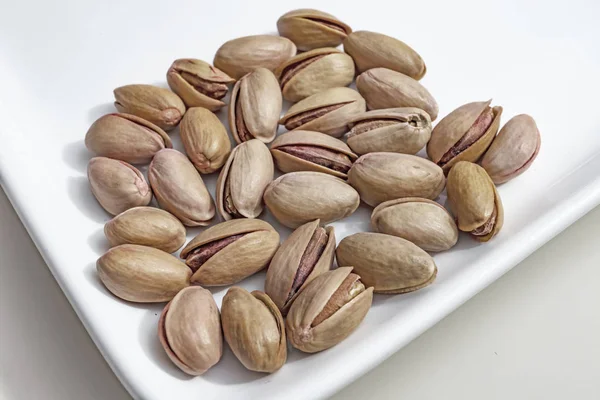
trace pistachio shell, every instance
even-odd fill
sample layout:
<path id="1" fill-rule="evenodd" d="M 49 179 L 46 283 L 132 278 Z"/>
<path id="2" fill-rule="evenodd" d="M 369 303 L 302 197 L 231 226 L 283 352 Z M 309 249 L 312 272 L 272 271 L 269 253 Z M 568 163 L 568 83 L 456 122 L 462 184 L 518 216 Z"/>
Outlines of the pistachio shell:
<path id="1" fill-rule="evenodd" d="M 350 27 L 332 15 L 324 12 L 312 9 L 298 9 L 286 13 L 281 16 L 277 22 L 278 31 L 281 36 L 286 37 L 294 42 L 299 50 L 304 51 L 324 47 L 335 47 L 341 44 L 346 35 L 352 32 Z"/>

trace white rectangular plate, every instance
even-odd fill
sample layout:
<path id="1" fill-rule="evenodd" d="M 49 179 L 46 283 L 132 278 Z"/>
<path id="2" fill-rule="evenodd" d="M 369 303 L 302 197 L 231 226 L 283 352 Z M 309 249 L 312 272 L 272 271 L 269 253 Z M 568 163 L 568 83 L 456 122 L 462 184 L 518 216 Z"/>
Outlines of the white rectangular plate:
<path id="1" fill-rule="evenodd" d="M 600 14 L 598 2 L 571 1 L 567 7 L 557 3 L 512 1 L 485 5 L 478 1 L 364 2 L 285 2 L 251 1 L 210 2 L 116 1 L 93 2 L 60 0 L 53 2 L 4 2 L 0 19 L 0 168 L 2 185 L 56 278 L 103 355 L 133 396 L 141 399 L 306 398 L 325 397 L 360 376 L 427 329 L 600 202 L 600 116 L 598 104 L 600 60 L 597 41 L 600 29 L 594 18 Z M 525 174 L 499 188 L 505 209 L 505 228 L 488 244 L 479 244 L 464 235 L 453 250 L 434 256 L 440 272 L 434 285 L 409 295 L 375 296 L 373 308 L 357 331 L 338 347 L 310 356 L 291 351 L 286 366 L 272 376 L 247 372 L 227 349 L 222 361 L 204 376 L 190 379 L 170 364 L 155 335 L 161 305 L 130 305 L 111 296 L 95 276 L 95 260 L 107 248 L 101 228 L 109 218 L 91 196 L 85 174 L 88 154 L 82 142 L 88 126 L 101 115 L 113 111 L 111 89 L 129 83 L 165 84 L 165 72 L 175 58 L 193 57 L 211 61 L 215 50 L 225 41 L 238 36 L 275 32 L 276 19 L 291 8 L 317 7 L 334 14 L 356 29 L 376 30 L 400 38 L 416 49 L 425 59 L 429 70 L 422 82 L 439 102 L 441 117 L 463 103 L 493 98 L 493 104 L 504 106 L 503 122 L 522 112 L 535 117 L 543 138 L 539 158 Z M 334 224 L 338 241 L 352 232 L 368 229 L 369 208 L 363 205 L 354 216 Z M 245 288 L 262 288 L 263 274 L 242 282 Z M 227 288 L 213 290 L 219 304 Z M 215 176 L 208 178 L 209 186 L 214 190 Z M 190 230 L 189 238 L 200 231 Z"/>

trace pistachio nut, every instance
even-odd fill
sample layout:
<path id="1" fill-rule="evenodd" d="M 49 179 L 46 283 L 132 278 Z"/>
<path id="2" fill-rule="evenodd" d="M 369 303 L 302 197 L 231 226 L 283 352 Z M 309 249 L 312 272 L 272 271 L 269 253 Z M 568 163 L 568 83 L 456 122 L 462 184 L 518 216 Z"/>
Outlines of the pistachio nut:
<path id="1" fill-rule="evenodd" d="M 273 160 L 266 145 L 258 139 L 251 139 L 235 147 L 219 175 L 216 190 L 217 207 L 220 215 L 226 220 L 234 218 L 256 218 L 263 212 L 263 203 L 262 196 L 267 185 L 273 180 L 274 170 Z"/>
<path id="2" fill-rule="evenodd" d="M 282 97 L 277 80 L 270 70 L 263 68 L 258 68 L 239 79 L 232 91 L 228 113 L 229 126 L 233 137 L 238 144 L 253 139 L 258 139 L 266 143 L 271 142 L 277 133 L 278 121 L 282 108 Z"/>
<path id="3" fill-rule="evenodd" d="M 281 245 L 273 257 L 267 271 L 265 286 L 265 291 L 285 316 L 289 308 L 301 291 L 314 279 L 321 274 L 331 269 L 333 263 L 336 241 L 333 227 L 320 227 L 318 219 L 298 227 Z"/>
<path id="4" fill-rule="evenodd" d="M 174 149 L 164 149 L 157 153 L 150 164 L 148 175 L 150 183 L 160 206 L 177 217 L 187 226 L 201 226 L 209 224 L 215 213 L 213 201 L 200 175 L 186 156 Z"/>
<path id="5" fill-rule="evenodd" d="M 522 114 L 514 117 L 507 122 L 502 128 L 481 160 L 481 165 L 486 171 L 495 184 L 503 183 L 521 174 L 526 171 L 536 158 L 540 148 L 541 142 L 541 136 L 534 120 L 530 115 Z"/>
<path id="6" fill-rule="evenodd" d="M 406 75 L 387 68 L 374 68 L 361 73 L 356 80 L 356 87 L 365 100 L 369 109 L 381 109 L 401 107 L 415 107 L 423 110 L 428 113 L 432 121 L 436 120 L 438 113 L 438 104 L 426 88 L 421 85 L 418 81 Z"/>
<path id="7" fill-rule="evenodd" d="M 361 232 L 346 237 L 341 241 L 336 250 L 336 258 L 339 266 L 354 265 L 354 272 L 360 275 L 361 279 L 366 286 L 373 286 L 375 293 L 391 294 L 408 293 L 426 287 L 434 281 L 437 274 L 437 268 L 432 257 L 416 245 L 407 240 L 398 237 L 379 233 Z"/>
<path id="8" fill-rule="evenodd" d="M 442 119 L 432 131 L 431 138 L 427 146 L 427 153 L 430 159 L 443 168 L 446 174 L 458 161 L 467 161 L 476 162 L 488 148 L 494 139 L 499 127 L 502 107 L 490 107 L 491 100 L 484 102 L 475 102 L 466 104 L 456 109 Z"/>
<path id="9" fill-rule="evenodd" d="M 270 225 L 264 221 L 256 219 L 236 219 L 214 225 L 203 231 L 188 243 L 181 252 L 181 257 L 193 272 L 192 282 L 207 286 L 229 285 L 237 282 L 261 270 L 267 266 L 279 246 L 279 233 Z"/>
<path id="10" fill-rule="evenodd" d="M 298 296 L 292 305 L 286 319 L 286 325 L 289 342 L 296 348 L 304 352 L 312 353 L 331 348 L 345 339 L 357 328 L 368 312 L 372 303 L 373 293 L 373 288 L 361 282 L 362 278 L 352 271 L 352 267 L 342 267 L 324 273 L 313 279 Z"/>
<path id="11" fill-rule="evenodd" d="M 355 161 L 348 174 L 348 181 L 360 194 L 361 199 L 369 205 L 374 207 L 383 202 L 394 199 L 408 197 L 420 197 L 430 199 L 434 199 L 441 193 L 445 186 L 445 177 L 441 168 L 430 161 L 417 156 L 390 152 L 377 152 L 365 154 Z"/>
<path id="12" fill-rule="evenodd" d="M 160 342 L 171 361 L 185 373 L 195 376 L 203 374 L 221 359 L 223 343 L 219 311 L 211 292 L 199 286 L 193 286 L 181 290 L 166 306 L 161 314 L 158 325 L 158 334 Z"/>
<path id="13" fill-rule="evenodd" d="M 277 137 L 271 146 L 271 153 L 277 166 L 282 172 L 307 171 L 311 171 L 322 172 L 345 179 L 353 161 L 357 159 L 357 155 L 353 153 L 347 145 L 340 140 L 319 132 L 295 130 L 283 134 Z"/>
<path id="14" fill-rule="evenodd" d="M 110 249 L 98 259 L 96 264 L 98 276 L 107 289 L 116 296 L 127 301 L 144 303 L 169 301 L 182 289 L 189 285 L 191 272 L 186 265 L 173 256 L 161 250 L 145 246 L 133 244 L 123 244 Z"/>
<path id="15" fill-rule="evenodd" d="M 180 127 L 180 136 L 186 153 L 190 160 L 199 172 L 207 174 L 214 172 L 220 169 L 226 161 L 231 151 L 231 142 L 227 133 L 226 129 L 217 116 L 206 108 L 198 107 L 189 108 L 182 120 Z"/>
<path id="16" fill-rule="evenodd" d="M 409 154 L 415 154 L 425 146 L 430 139 L 432 127 L 429 115 L 421 109 L 415 108 L 393 108 L 368 111 L 357 115 L 351 119 L 349 124 L 350 130 L 347 136 L 347 143 L 354 152 L 361 155 L 373 152 L 393 152 Z"/>
<path id="17" fill-rule="evenodd" d="M 371 218 L 371 224 L 375 232 L 383 233 L 403 238 L 415 244 L 424 250 L 436 252 L 451 249 L 458 241 L 458 230 L 452 217 L 443 206 L 431 200 L 422 198 L 403 198 L 384 202 L 377 206 L 373 211 Z"/>
<path id="18" fill-rule="evenodd" d="M 111 220 L 105 224 L 104 229 L 105 236 L 112 247 L 123 244 L 138 244 L 156 248 L 164 251 L 168 253 L 172 253 L 178 250 L 185 243 L 186 235 L 186 230 L 179 220 L 171 214 L 163 210 L 152 207 L 136 207 L 127 210 L 116 216 Z"/>
<path id="19" fill-rule="evenodd" d="M 276 69 L 275 74 L 279 80 L 284 98 L 291 102 L 296 102 L 321 91 L 331 88 L 348 86 L 354 79 L 355 73 L 354 62 L 351 57 L 335 48 L 319 48 L 299 54 L 284 62 Z"/>
<path id="20" fill-rule="evenodd" d="M 222 100 L 226 95 L 228 91 L 227 84 L 233 83 L 235 80 L 222 71 L 201 60 L 195 59 L 176 59 L 167 72 L 167 81 L 170 87 L 183 101 L 187 107 L 202 107 L 212 111 L 216 111 L 226 105 Z"/>
<path id="21" fill-rule="evenodd" d="M 116 215 L 132 207 L 148 205 L 152 198 L 152 192 L 141 172 L 131 165 L 125 162 L 104 157 L 94 157 L 88 162 L 87 174 L 92 192 L 102 207 L 112 215 Z"/>
<path id="22" fill-rule="evenodd" d="M 239 287 L 232 287 L 227 292 L 222 301 L 221 316 L 224 337 L 235 355 L 246 368 L 253 371 L 272 373 L 281 368 L 287 359 L 286 335 L 283 317 L 271 299 L 265 293 L 258 291 L 249 292 Z"/>
<path id="23" fill-rule="evenodd" d="M 370 69 L 380 67 L 387 68 L 391 70 L 399 72 L 416 80 L 420 80 L 426 74 L 426 66 L 420 55 L 408 45 L 397 39 L 383 34 L 367 31 L 356 31 L 347 36 L 343 41 L 344 51 L 353 57 L 360 74 Z"/>
<path id="24" fill-rule="evenodd" d="M 343 39 L 353 31 L 350 27 L 332 15 L 324 12 L 312 9 L 296 9 L 288 12 L 282 15 L 277 22 L 277 27 L 280 35 L 289 39 L 297 46 L 298 50 L 305 51 L 317 48 L 326 47 L 335 47 L 341 44 Z"/>
<path id="25" fill-rule="evenodd" d="M 325 90 L 308 97 L 291 106 L 284 116 L 278 122 L 289 130 L 308 130 L 321 132 L 336 137 L 342 136 L 347 130 L 347 125 L 353 116 L 366 110 L 365 101 L 357 91 L 345 87 L 326 89 Z"/>
<path id="26" fill-rule="evenodd" d="M 272 35 L 254 35 L 233 39 L 223 44 L 216 52 L 213 63 L 216 67 L 223 71 L 235 79 L 239 79 L 256 68 L 263 67 L 272 71 L 282 63 L 296 54 L 296 47 L 293 42 L 284 37 Z"/>
<path id="27" fill-rule="evenodd" d="M 138 84 L 133 84 L 120 87 L 114 90 L 115 106 L 119 112 L 124 113 L 132 114 L 150 122 L 165 130 L 170 130 L 178 125 L 186 110 L 185 104 L 176 94 L 167 89 L 150 85 Z"/>
<path id="28" fill-rule="evenodd" d="M 470 233 L 472 237 L 481 242 L 487 242 L 496 235 L 503 225 L 504 212 L 501 200 L 494 184 L 484 169 L 478 165 L 467 161 L 458 161 L 450 171 L 447 182 L 447 195 L 450 208 L 457 220 L 458 228 L 462 231 Z"/>

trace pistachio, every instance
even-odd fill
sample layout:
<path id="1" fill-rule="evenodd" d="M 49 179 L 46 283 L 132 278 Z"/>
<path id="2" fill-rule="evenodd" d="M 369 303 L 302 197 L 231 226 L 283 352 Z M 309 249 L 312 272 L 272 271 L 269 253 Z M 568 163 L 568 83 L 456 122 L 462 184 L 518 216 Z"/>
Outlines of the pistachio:
<path id="1" fill-rule="evenodd" d="M 360 276 L 351 272 L 353 267 L 342 267 L 324 273 L 313 279 L 298 296 L 292 305 L 286 319 L 286 325 L 289 342 L 296 348 L 304 352 L 312 353 L 331 348 L 345 339 L 355 330 L 365 317 L 372 303 L 373 291 L 372 287 L 365 288 Z"/>
<path id="2" fill-rule="evenodd" d="M 125 162 L 104 157 L 93 157 L 88 164 L 87 173 L 92 192 L 102 207 L 112 215 L 116 215 L 132 207 L 149 205 L 152 197 L 152 193 L 144 177 L 140 171 L 131 165 Z"/>
<path id="3" fill-rule="evenodd" d="M 354 115 L 365 111 L 365 101 L 358 92 L 349 88 L 343 87 L 328 89 L 315 94 L 304 99 L 290 107 L 286 114 L 282 117 L 279 123 L 283 125 L 289 130 L 308 130 L 321 132 L 336 137 L 340 137 L 346 132 L 348 123 Z"/>
<path id="4" fill-rule="evenodd" d="M 277 22 L 277 27 L 280 35 L 293 41 L 299 50 L 304 51 L 324 47 L 335 47 L 341 44 L 343 39 L 352 32 L 352 29 L 334 16 L 324 12 L 312 9 L 298 9 L 286 13 L 281 16 Z"/>
<path id="5" fill-rule="evenodd" d="M 191 273 L 188 267 L 173 256 L 163 251 L 150 247 L 133 244 L 123 244 L 110 249 L 98 259 L 96 264 L 98 276 L 107 289 L 116 296 L 127 301 L 144 303 L 169 301 L 182 289 L 188 286 Z"/>
<path id="6" fill-rule="evenodd" d="M 417 108 L 394 108 L 369 111 L 359 114 L 351 119 L 349 124 L 350 130 L 347 136 L 347 143 L 354 152 L 361 155 L 373 152 L 393 152 L 409 154 L 415 154 L 425 146 L 430 139 L 432 127 L 429 115 L 425 112 Z"/>
<path id="7" fill-rule="evenodd" d="M 235 355 L 246 368 L 253 371 L 272 373 L 281 368 L 287 359 L 286 335 L 284 321 L 280 312 L 270 298 L 265 293 L 258 291 L 249 292 L 239 287 L 232 287 L 227 292 L 222 301 L 221 316 L 223 331 L 226 340 Z"/>
<path id="8" fill-rule="evenodd" d="M 213 201 L 200 175 L 186 156 L 174 149 L 164 149 L 157 153 L 149 167 L 148 176 L 155 195 L 161 207 L 177 217 L 187 226 L 201 226 L 209 224 L 215 213 Z"/>
<path id="9" fill-rule="evenodd" d="M 453 219 L 443 206 L 431 200 L 422 198 L 404 198 L 384 202 L 377 206 L 373 211 L 371 218 L 371 225 L 375 231 L 400 237 L 413 243 L 425 250 L 436 252 L 451 249 L 458 241 L 458 230 Z"/>
<path id="10" fill-rule="evenodd" d="M 186 110 L 184 103 L 176 94 L 167 89 L 162 88 L 150 85 L 138 84 L 121 86 L 114 90 L 115 106 L 119 112 L 124 113 L 132 114 L 150 122 L 165 130 L 170 130 L 177 126 L 184 114 Z"/>
<path id="11" fill-rule="evenodd" d="M 212 111 L 216 111 L 226 105 L 222 100 L 226 95 L 228 91 L 227 84 L 234 82 L 235 80 L 222 71 L 201 60 L 195 59 L 179 59 L 174 61 L 167 73 L 167 81 L 171 89 L 178 95 L 179 95 L 187 107 L 202 107 Z"/>
<path id="12" fill-rule="evenodd" d="M 385 152 L 377 152 L 363 155 L 354 163 L 348 174 L 348 181 L 360 194 L 361 200 L 373 207 L 385 201 L 406 197 L 420 197 L 430 199 L 435 199 L 445 187 L 445 179 L 442 169 L 430 161 L 420 157 L 405 154 Z"/>
<path id="13" fill-rule="evenodd" d="M 410 292 L 426 287 L 434 281 L 437 274 L 437 268 L 432 257 L 416 245 L 399 237 L 378 233 L 362 232 L 345 237 L 340 243 L 336 251 L 336 258 L 339 266 L 353 265 L 355 273 L 359 274 L 365 286 L 373 286 L 375 293 L 393 294 Z"/>
<path id="14" fill-rule="evenodd" d="M 228 114 L 229 124 L 232 135 L 238 144 L 253 139 L 258 139 L 266 143 L 271 142 L 275 137 L 278 126 L 278 121 L 282 108 L 282 97 L 277 80 L 270 70 L 263 68 L 258 68 L 239 79 L 232 91 Z"/>
<path id="15" fill-rule="evenodd" d="M 320 219 L 323 224 L 327 224 L 349 216 L 356 210 L 360 202 L 359 194 L 349 185 L 342 180 L 333 176 L 318 172 L 302 171 L 284 174 L 272 182 L 266 189 L 264 193 L 264 201 L 271 212 L 279 222 L 288 227 L 295 228 L 315 219 Z"/>
<path id="16" fill-rule="evenodd" d="M 265 189 L 272 180 L 274 173 L 273 160 L 266 145 L 257 139 L 252 139 L 236 146 L 231 153 L 218 178 L 216 192 L 218 212 L 226 220 L 234 218 L 256 218 L 262 213 L 263 207 L 262 195 Z"/>
<path id="17" fill-rule="evenodd" d="M 193 271 L 192 282 L 207 286 L 227 285 L 236 283 L 266 267 L 275 253 L 279 245 L 279 235 L 275 229 L 265 221 L 254 219 L 237 219 L 223 222 L 210 227 L 199 234 L 186 245 L 180 254 L 181 258 L 186 260 L 186 264 Z"/>
<path id="18" fill-rule="evenodd" d="M 309 131 L 295 130 L 283 134 L 277 137 L 271 146 L 271 152 L 278 168 L 283 172 L 303 171 L 301 170 L 322 172 L 345 179 L 347 178 L 347 172 L 351 167 L 353 162 L 357 157 L 344 142 L 322 133 Z"/>
<path id="19" fill-rule="evenodd" d="M 220 169 L 226 161 L 231 151 L 231 143 L 227 133 L 226 129 L 216 115 L 207 109 L 199 107 L 193 107 L 188 110 L 181 122 L 180 131 L 181 140 L 184 146 L 187 155 L 198 171 L 206 174 L 214 172 Z"/>
<path id="20" fill-rule="evenodd" d="M 160 342 L 171 361 L 185 373 L 195 376 L 203 374 L 221 359 L 223 343 L 219 311 L 211 292 L 198 286 L 182 289 L 165 308 L 161 314 L 158 325 L 158 334 Z"/>
<path id="21" fill-rule="evenodd" d="M 526 171 L 536 158 L 540 148 L 541 142 L 541 136 L 534 120 L 530 115 L 522 114 L 514 117 L 505 124 L 481 160 L 481 165 L 486 171 L 495 184 L 500 184 L 508 181 Z"/>

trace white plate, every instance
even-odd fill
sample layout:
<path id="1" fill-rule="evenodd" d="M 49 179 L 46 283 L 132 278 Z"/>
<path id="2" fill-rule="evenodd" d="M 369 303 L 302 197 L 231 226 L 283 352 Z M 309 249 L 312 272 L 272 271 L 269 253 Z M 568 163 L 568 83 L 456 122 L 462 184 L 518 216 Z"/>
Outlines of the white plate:
<path id="1" fill-rule="evenodd" d="M 366 2 L 244 2 L 183 2 L 141 1 L 88 2 L 63 0 L 54 2 L 3 2 L 0 20 L 0 168 L 2 185 L 63 290 L 111 367 L 134 397 L 144 399 L 251 398 L 323 398 L 363 374 L 427 329 L 600 202 L 600 115 L 598 105 L 600 59 L 597 42 L 600 30 L 594 19 L 600 12 L 597 2 L 560 4 L 516 1 L 484 5 L 479 1 Z M 399 37 L 417 49 L 427 62 L 428 72 L 422 82 L 439 101 L 441 117 L 462 103 L 494 97 L 494 103 L 504 106 L 503 123 L 518 113 L 528 113 L 535 117 L 543 138 L 540 156 L 525 174 L 499 188 L 506 214 L 503 231 L 490 243 L 480 245 L 463 235 L 454 250 L 434 256 L 440 272 L 434 285 L 409 295 L 376 296 L 373 307 L 361 327 L 341 345 L 311 357 L 292 351 L 285 366 L 274 375 L 247 373 L 227 349 L 222 361 L 203 377 L 191 379 L 175 369 L 163 352 L 155 335 L 160 306 L 129 305 L 111 296 L 95 276 L 95 260 L 106 248 L 101 226 L 110 218 L 93 199 L 84 173 L 89 156 L 82 142 L 89 125 L 102 114 L 113 111 L 111 89 L 127 83 L 152 83 L 165 86 L 165 72 L 174 58 L 195 57 L 210 61 L 219 45 L 229 39 L 248 34 L 274 33 L 277 17 L 291 8 L 317 6 L 338 16 L 356 29 L 371 29 Z M 334 224 L 338 240 L 350 233 L 368 228 L 369 209 L 363 205 L 354 216 Z M 263 274 L 242 283 L 247 288 L 261 288 Z M 219 304 L 226 288 L 213 290 Z"/>

